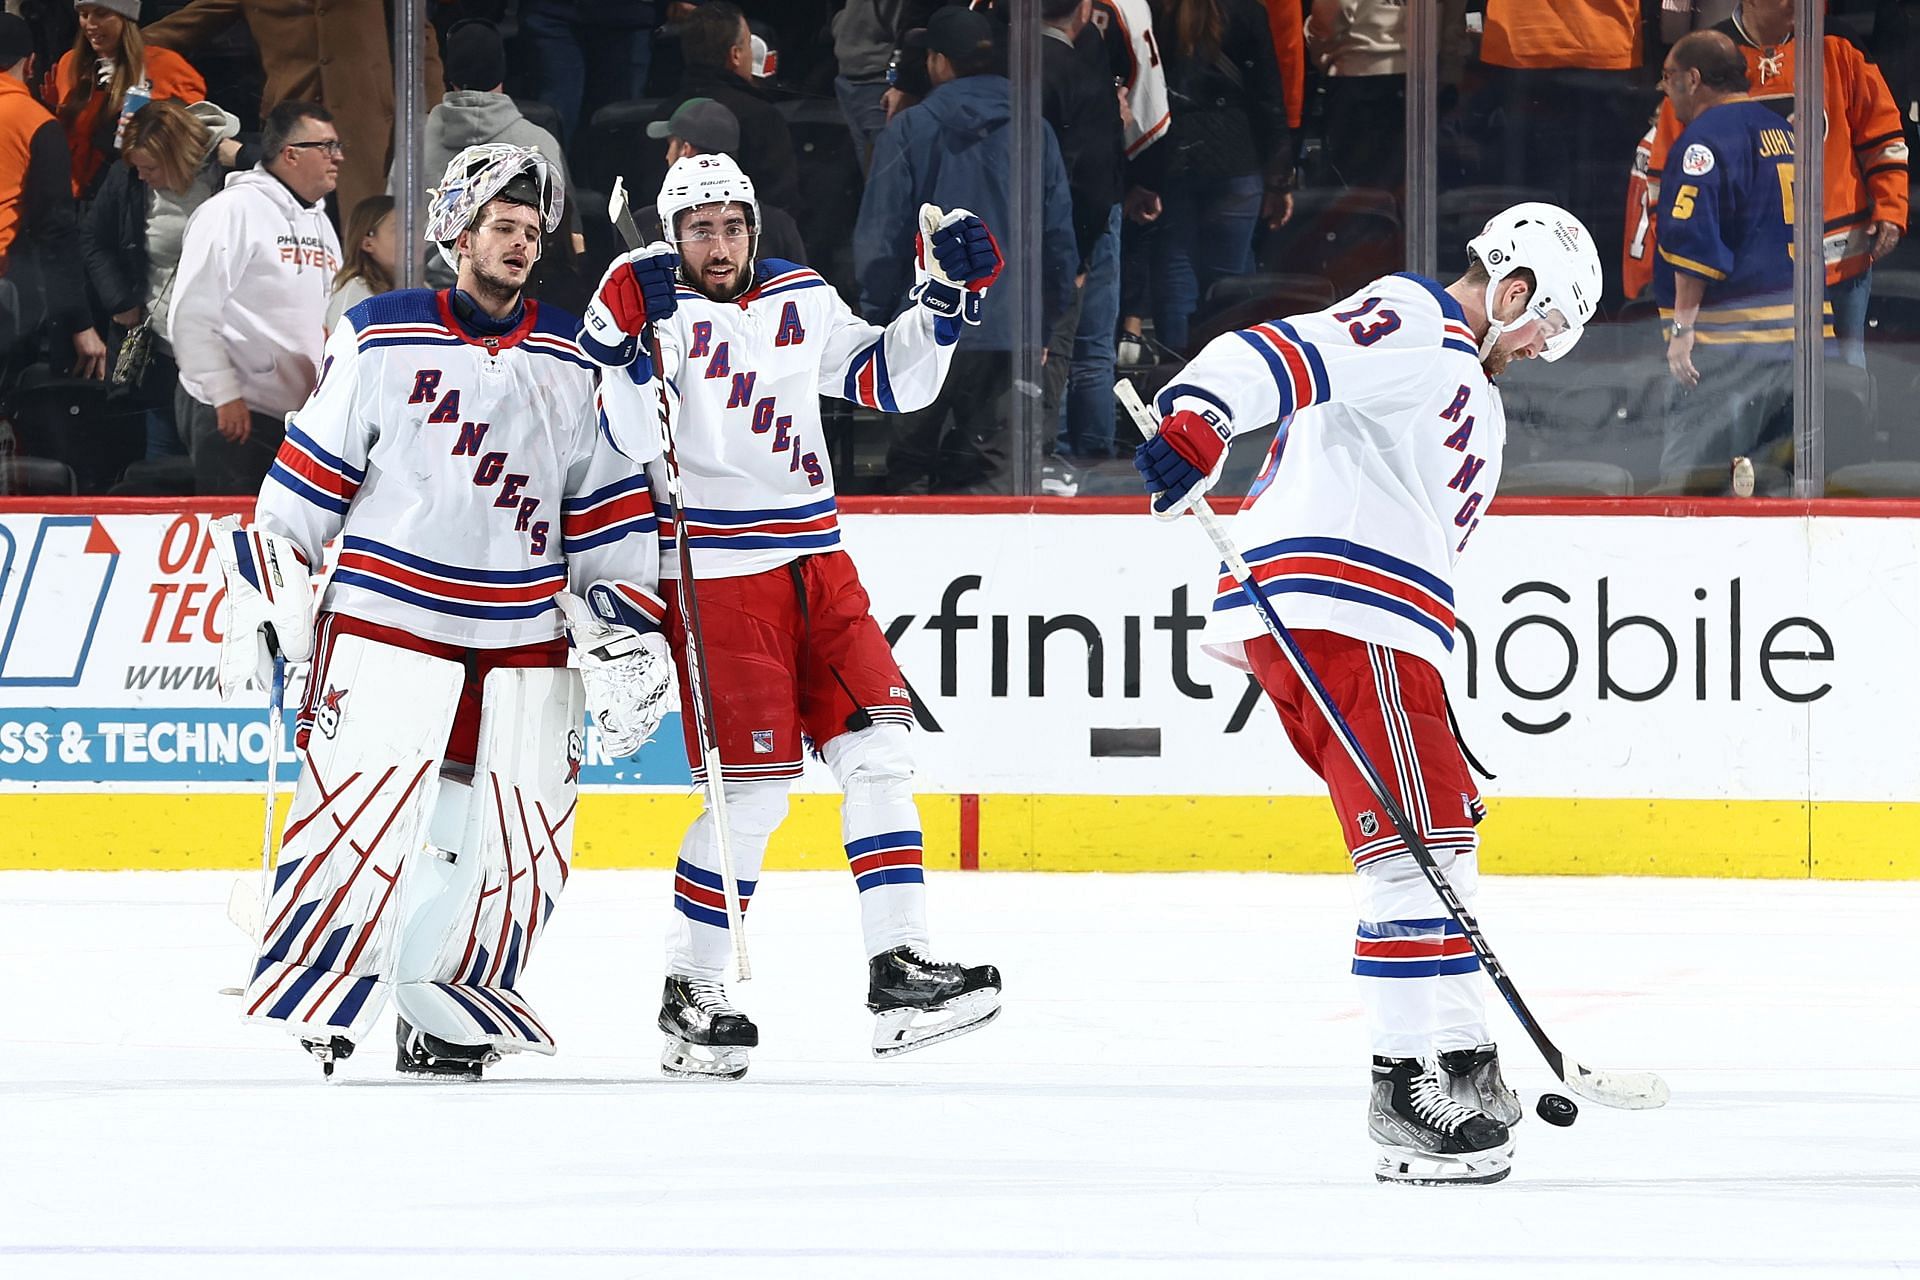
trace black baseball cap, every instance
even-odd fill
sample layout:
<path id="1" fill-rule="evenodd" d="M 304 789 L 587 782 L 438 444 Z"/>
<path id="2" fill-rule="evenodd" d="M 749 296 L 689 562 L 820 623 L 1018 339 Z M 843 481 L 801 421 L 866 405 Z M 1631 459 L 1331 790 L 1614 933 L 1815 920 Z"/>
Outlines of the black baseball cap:
<path id="1" fill-rule="evenodd" d="M 34 48 L 31 29 L 24 19 L 12 13 L 0 13 L 0 66 L 11 66 L 34 53 Z"/>
<path id="2" fill-rule="evenodd" d="M 965 60 L 990 49 L 996 44 L 996 29 L 986 14 L 953 4 L 937 10 L 930 16 L 923 31 L 909 32 L 904 42 L 909 47 L 921 47 L 955 60 Z"/>

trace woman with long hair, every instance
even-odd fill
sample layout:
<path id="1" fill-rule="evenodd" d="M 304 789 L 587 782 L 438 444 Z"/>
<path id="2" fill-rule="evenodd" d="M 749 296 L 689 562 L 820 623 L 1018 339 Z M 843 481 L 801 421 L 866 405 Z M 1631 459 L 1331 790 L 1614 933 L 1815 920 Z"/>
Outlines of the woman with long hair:
<path id="1" fill-rule="evenodd" d="M 1153 146 L 1165 168 L 1151 211 L 1157 215 L 1150 238 L 1155 333 L 1162 343 L 1179 351 L 1187 346 L 1191 318 L 1216 280 L 1253 271 L 1255 235 L 1262 221 L 1275 226 L 1290 214 L 1292 147 L 1281 78 L 1265 11 L 1258 0 L 1164 0 L 1155 8 L 1154 31 L 1164 58 L 1172 120 L 1167 137 Z"/>
<path id="2" fill-rule="evenodd" d="M 324 326 L 330 333 L 346 310 L 369 297 L 394 290 L 398 256 L 398 232 L 394 197 L 387 195 L 377 195 L 362 200 L 353 209 L 342 237 L 343 264 L 336 276 Z"/>
<path id="3" fill-rule="evenodd" d="M 128 389 L 148 407 L 148 458 L 185 452 L 173 422 L 171 383 L 177 375 L 167 335 L 172 285 L 189 216 L 222 187 L 228 172 L 239 166 L 238 120 L 214 104 L 201 102 L 188 107 L 170 99 L 150 103 L 132 115 L 124 136 L 121 161 L 110 166 L 82 226 L 82 241 L 89 281 L 122 335 L 146 320 L 153 350 L 148 372 L 138 387 Z"/>
<path id="4" fill-rule="evenodd" d="M 56 114 L 69 138 L 75 197 L 89 199 L 121 144 L 125 122 L 148 101 L 174 99 L 193 104 L 206 98 L 205 80 L 185 59 L 169 50 L 147 46 L 137 25 L 140 0 L 79 0 L 76 6 L 79 27 L 74 46 L 61 59 L 50 78 Z"/>

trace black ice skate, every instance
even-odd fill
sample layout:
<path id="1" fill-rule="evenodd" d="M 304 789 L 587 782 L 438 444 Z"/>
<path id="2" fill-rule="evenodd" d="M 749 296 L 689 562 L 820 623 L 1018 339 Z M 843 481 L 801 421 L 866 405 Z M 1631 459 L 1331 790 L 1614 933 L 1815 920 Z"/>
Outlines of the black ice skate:
<path id="1" fill-rule="evenodd" d="M 1465 1106 L 1450 1097 L 1440 1071 L 1427 1068 L 1417 1059 L 1392 1059 L 1375 1056 L 1368 1122 L 1371 1136 L 1382 1148 L 1376 1167 L 1377 1180 L 1425 1185 L 1495 1183 L 1510 1173 L 1512 1142 L 1506 1126 L 1475 1106 Z"/>
<path id="2" fill-rule="evenodd" d="M 668 975 L 657 1025 L 668 1036 L 661 1058 L 662 1073 L 673 1078 L 716 1078 L 737 1080 L 744 1077 L 749 1067 L 747 1050 L 758 1045 L 758 1029 L 746 1015 L 731 1005 L 723 985 L 715 980 Z"/>
<path id="3" fill-rule="evenodd" d="M 1437 1060 L 1450 1096 L 1463 1105 L 1477 1108 L 1511 1129 L 1523 1119 L 1523 1109 L 1517 1093 L 1505 1084 L 1499 1064 L 1497 1047 L 1491 1043 L 1472 1048 L 1439 1053 Z"/>
<path id="4" fill-rule="evenodd" d="M 397 1069 L 402 1075 L 449 1080 L 481 1080 L 484 1067 L 500 1061 L 500 1052 L 491 1045 L 466 1046 L 453 1044 L 415 1028 L 403 1018 L 396 1017 Z"/>
<path id="5" fill-rule="evenodd" d="M 333 1076 L 336 1063 L 351 1057 L 355 1045 L 344 1037 L 335 1036 L 324 1040 L 313 1038 L 301 1038 L 300 1043 L 321 1065 L 324 1078 L 330 1081 Z"/>
<path id="6" fill-rule="evenodd" d="M 878 1015 L 872 1045 L 874 1056 L 883 1058 L 923 1048 L 977 1029 L 992 1021 L 1000 1011 L 1001 976 L 994 965 L 966 967 L 957 963 L 934 961 L 909 945 L 871 958 L 868 1008 Z"/>

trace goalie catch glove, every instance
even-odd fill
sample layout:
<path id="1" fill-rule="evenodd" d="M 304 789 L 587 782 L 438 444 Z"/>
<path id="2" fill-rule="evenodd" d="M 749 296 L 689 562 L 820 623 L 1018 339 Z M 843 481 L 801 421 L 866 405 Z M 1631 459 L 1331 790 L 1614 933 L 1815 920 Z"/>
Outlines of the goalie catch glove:
<path id="1" fill-rule="evenodd" d="M 917 280 L 910 296 L 940 319 L 961 319 L 972 325 L 981 324 L 984 293 L 996 281 L 1004 262 L 996 240 L 981 218 L 962 208 L 946 212 L 931 204 L 921 205 L 915 242 Z"/>
<path id="2" fill-rule="evenodd" d="M 223 700 L 231 701 L 253 678 L 264 688 L 270 687 L 275 652 L 292 664 L 311 660 L 315 605 L 309 571 L 293 541 L 253 525 L 242 527 L 237 517 L 227 516 L 212 521 L 209 531 L 225 582 L 218 684 Z"/>
<path id="3" fill-rule="evenodd" d="M 1159 431 L 1135 450 L 1134 463 L 1152 500 L 1152 512 L 1160 519 L 1174 519 L 1198 502 L 1220 477 L 1233 433 L 1231 424 L 1215 409 L 1203 402 L 1183 399 L 1175 402 L 1196 406 L 1175 408 L 1162 422 Z"/>
<path id="4" fill-rule="evenodd" d="M 677 308 L 678 254 L 662 240 L 618 257 L 610 264 L 584 315 L 579 343 L 593 360 L 604 367 L 625 368 L 642 353 L 638 339 L 647 325 L 669 319 Z"/>
<path id="5" fill-rule="evenodd" d="M 588 710 L 609 756 L 630 756 L 651 738 L 671 705 L 674 670 L 667 641 L 652 621 L 621 599 L 611 586 L 598 582 L 586 590 L 587 600 L 564 590 L 556 595 L 582 674 Z"/>

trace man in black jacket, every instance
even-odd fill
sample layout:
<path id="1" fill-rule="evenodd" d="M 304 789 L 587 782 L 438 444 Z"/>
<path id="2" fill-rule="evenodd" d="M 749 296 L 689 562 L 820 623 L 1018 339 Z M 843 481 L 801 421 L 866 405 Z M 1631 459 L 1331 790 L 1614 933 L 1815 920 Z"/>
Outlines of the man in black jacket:
<path id="1" fill-rule="evenodd" d="M 1092 0 L 1043 0 L 1041 114 L 1055 132 L 1068 177 L 1078 262 L 1076 302 L 1054 332 L 1045 374 L 1049 408 L 1059 402 L 1061 388 L 1067 390 L 1057 452 L 1088 461 L 1112 457 L 1115 428 L 1113 389 L 1119 298 L 1119 232 L 1124 158 L 1123 125 L 1113 71 L 1104 41 L 1091 24 Z"/>
<path id="2" fill-rule="evenodd" d="M 33 63 L 31 30 L 17 15 L 0 13 L 0 155 L 26 158 L 23 165 L 13 160 L 0 165 L 0 357 L 11 357 L 31 343 L 44 323 L 51 321 L 51 337 L 57 345 L 71 339 L 77 376 L 104 378 L 108 353 L 88 314 L 78 227 L 71 194 L 71 163 L 66 139 L 57 122 L 26 90 Z"/>
<path id="3" fill-rule="evenodd" d="M 739 121 L 741 144 L 737 160 L 755 187 L 759 200 L 790 211 L 799 207 L 795 150 L 785 117 L 751 81 L 752 52 L 750 28 L 741 10 L 728 0 L 709 0 L 694 10 L 679 27 L 680 46 L 685 68 L 680 84 L 663 109 L 668 113 L 692 97 L 708 97 L 727 107 Z M 658 183 L 639 186 L 639 190 L 658 189 Z"/>

